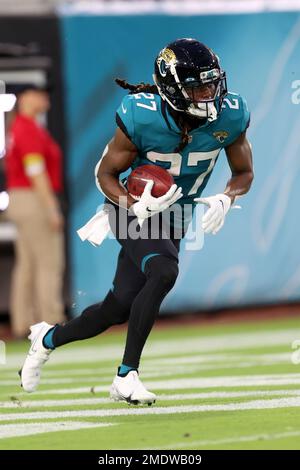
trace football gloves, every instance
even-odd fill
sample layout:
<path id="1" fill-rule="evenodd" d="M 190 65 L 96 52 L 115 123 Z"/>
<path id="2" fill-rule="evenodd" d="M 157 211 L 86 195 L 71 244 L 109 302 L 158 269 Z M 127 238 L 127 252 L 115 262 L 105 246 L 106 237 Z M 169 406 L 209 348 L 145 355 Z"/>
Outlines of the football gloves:
<path id="1" fill-rule="evenodd" d="M 209 208 L 205 213 L 202 219 L 202 227 L 205 233 L 211 233 L 215 235 L 221 228 L 224 225 L 225 217 L 231 206 L 231 201 L 230 197 L 225 194 L 218 194 L 210 197 L 202 198 L 195 198 L 194 201 L 198 203 L 202 203 L 208 206 Z"/>
<path id="2" fill-rule="evenodd" d="M 155 214 L 163 211 L 173 204 L 182 197 L 182 188 L 180 187 L 178 188 L 176 184 L 173 184 L 166 194 L 160 197 L 154 197 L 150 194 L 155 181 L 149 180 L 146 184 L 143 192 L 138 202 L 134 203 L 131 207 L 129 212 L 133 213 L 138 219 L 139 224 L 141 227 L 145 219 L 150 217 Z"/>

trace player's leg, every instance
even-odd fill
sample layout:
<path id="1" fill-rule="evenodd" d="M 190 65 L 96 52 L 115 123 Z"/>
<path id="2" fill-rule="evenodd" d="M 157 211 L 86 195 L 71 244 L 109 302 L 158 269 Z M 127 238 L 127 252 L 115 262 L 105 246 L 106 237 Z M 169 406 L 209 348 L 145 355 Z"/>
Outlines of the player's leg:
<path id="1" fill-rule="evenodd" d="M 126 345 L 122 363 L 114 380 L 111 389 L 111 397 L 117 400 L 125 400 L 131 403 L 146 403 L 150 404 L 155 401 L 155 395 L 147 391 L 140 381 L 137 372 L 142 351 L 159 311 L 160 306 L 164 298 L 174 285 L 178 274 L 178 257 L 179 239 L 176 243 L 170 239 L 162 237 L 162 229 L 159 218 L 152 217 L 150 226 L 153 230 L 154 223 L 158 223 L 157 238 L 150 238 L 144 230 L 143 237 L 133 239 L 129 236 L 124 238 L 119 237 L 118 227 L 116 227 L 115 234 L 120 243 L 139 269 L 145 274 L 146 282 L 133 301 L 130 313 Z"/>
<path id="2" fill-rule="evenodd" d="M 40 374 L 42 366 L 48 359 L 51 352 L 54 348 L 73 341 L 90 338 L 104 331 L 112 325 L 123 323 L 128 319 L 131 303 L 145 282 L 145 276 L 126 255 L 123 250 L 121 250 L 118 261 L 117 269 L 114 281 L 114 289 L 108 293 L 103 302 L 89 306 L 80 316 L 62 325 L 51 326 L 45 322 L 34 325 L 31 329 L 31 334 L 29 338 L 32 344 L 21 371 L 20 372 L 23 389 L 29 392 L 36 390 L 40 380 Z"/>
<path id="3" fill-rule="evenodd" d="M 164 298 L 174 285 L 178 274 L 178 263 L 176 259 L 161 254 L 157 254 L 149 257 L 145 264 L 145 273 L 147 281 L 144 286 L 137 295 L 132 305 L 129 319 L 126 343 L 122 364 L 119 368 L 111 387 L 110 396 L 117 401 L 124 401 L 135 404 L 146 404 L 150 405 L 156 401 L 156 396 L 145 388 L 138 376 L 138 370 L 140 359 L 144 346 L 158 314 L 160 306 Z"/>
<path id="4" fill-rule="evenodd" d="M 112 288 L 103 301 L 92 305 L 86 308 L 81 315 L 71 320 L 63 325 L 58 325 L 54 328 L 53 333 L 50 338 L 50 333 L 45 338 L 44 342 L 46 346 L 54 348 L 74 341 L 87 339 L 95 336 L 103 332 L 113 325 L 125 323 L 128 319 L 130 312 L 131 305 L 137 294 L 143 286 L 146 280 L 145 276 L 125 253 L 123 248 L 119 254 L 117 268 Z M 49 340 L 53 344 L 48 344 Z"/>
<path id="5" fill-rule="evenodd" d="M 145 277 L 144 285 L 135 298 L 132 304 L 130 313 L 126 346 L 123 360 L 123 364 L 134 369 L 138 368 L 141 353 L 146 340 L 150 332 L 163 300 L 174 285 L 178 274 L 178 256 L 180 240 L 172 238 L 172 234 L 167 234 L 165 225 L 160 215 L 156 215 L 144 223 L 138 238 L 132 238 L 132 232 L 128 232 L 124 235 L 124 230 L 121 237 L 121 229 L 136 221 L 135 217 L 130 216 L 124 209 L 111 205 L 110 224 L 116 237 L 126 253 Z"/>
<path id="6" fill-rule="evenodd" d="M 146 261 L 145 268 L 145 273 L 147 281 L 134 300 L 131 309 L 128 326 L 128 330 L 126 344 L 122 363 L 128 365 L 133 368 L 138 369 L 143 348 L 157 316 L 162 302 L 168 293 L 173 287 L 178 275 L 178 260 L 162 254 L 151 257 Z"/>

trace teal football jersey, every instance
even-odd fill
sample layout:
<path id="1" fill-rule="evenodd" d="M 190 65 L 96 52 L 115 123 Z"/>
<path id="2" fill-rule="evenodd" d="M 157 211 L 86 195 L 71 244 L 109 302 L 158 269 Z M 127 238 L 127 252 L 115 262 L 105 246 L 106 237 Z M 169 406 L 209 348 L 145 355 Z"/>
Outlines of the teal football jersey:
<path id="1" fill-rule="evenodd" d="M 174 150 L 178 145 L 181 139 L 181 132 L 168 110 L 168 107 L 159 95 L 148 93 L 125 95 L 117 112 L 116 120 L 119 126 L 136 146 L 138 150 L 138 154 L 132 166 L 133 169 L 144 164 L 153 164 L 158 165 L 169 171 L 173 176 L 176 184 L 182 188 L 183 196 L 178 202 L 181 206 L 189 204 L 195 205 L 193 199 L 201 195 L 211 175 L 221 150 L 235 141 L 248 126 L 250 117 L 246 102 L 239 94 L 228 93 L 224 99 L 222 106 L 222 110 L 217 119 L 189 132 L 189 144 L 179 153 Z"/>

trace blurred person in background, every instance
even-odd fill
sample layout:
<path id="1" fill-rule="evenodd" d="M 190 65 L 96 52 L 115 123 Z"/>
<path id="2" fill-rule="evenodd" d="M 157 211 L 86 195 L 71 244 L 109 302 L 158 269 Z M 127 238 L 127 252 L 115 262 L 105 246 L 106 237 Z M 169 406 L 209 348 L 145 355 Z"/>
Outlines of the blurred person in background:
<path id="1" fill-rule="evenodd" d="M 18 339 L 28 335 L 29 326 L 34 322 L 46 319 L 51 323 L 58 323 L 64 319 L 62 293 L 64 266 L 64 237 L 63 233 L 64 221 L 60 206 L 59 195 L 62 191 L 62 151 L 48 131 L 39 124 L 39 118 L 50 109 L 49 89 L 27 84 L 14 89 L 17 96 L 16 113 L 10 125 L 8 135 L 8 146 L 5 162 L 5 167 L 9 200 L 7 215 L 16 226 L 18 235 L 15 244 L 15 264 L 12 281 L 10 310 L 13 333 Z"/>

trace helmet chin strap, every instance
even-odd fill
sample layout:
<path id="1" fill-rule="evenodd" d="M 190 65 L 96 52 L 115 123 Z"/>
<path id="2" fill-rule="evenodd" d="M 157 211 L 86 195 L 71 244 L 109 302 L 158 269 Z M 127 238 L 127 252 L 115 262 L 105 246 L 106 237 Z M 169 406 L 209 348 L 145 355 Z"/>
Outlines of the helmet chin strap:
<path id="1" fill-rule="evenodd" d="M 187 110 L 188 113 L 193 116 L 200 118 L 204 118 L 208 119 L 209 123 L 217 119 L 217 111 L 215 106 L 214 103 L 210 102 L 205 104 L 203 103 L 191 104 Z"/>

